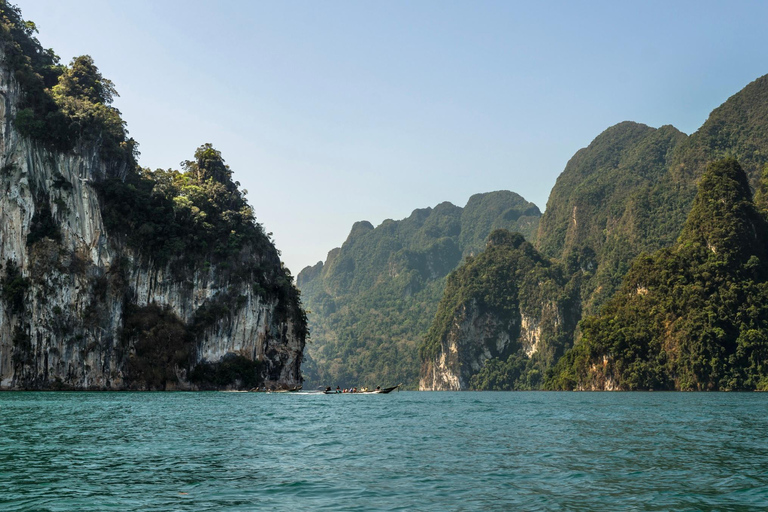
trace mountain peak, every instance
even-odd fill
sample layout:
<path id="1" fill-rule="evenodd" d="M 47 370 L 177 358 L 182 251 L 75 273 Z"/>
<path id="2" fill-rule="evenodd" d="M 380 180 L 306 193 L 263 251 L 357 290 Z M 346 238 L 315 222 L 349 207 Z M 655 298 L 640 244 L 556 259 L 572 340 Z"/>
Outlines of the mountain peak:
<path id="1" fill-rule="evenodd" d="M 374 230 L 374 226 L 370 222 L 366 220 L 362 220 L 354 223 L 346 240 L 345 243 L 348 243 L 355 239 L 356 239 L 365 234 Z"/>
<path id="2" fill-rule="evenodd" d="M 736 160 L 731 157 L 710 163 L 699 183 L 698 192 L 679 239 L 680 245 L 699 244 L 707 247 L 714 253 L 726 259 L 735 258 L 739 260 L 764 252 L 763 233 L 762 223 L 752 201 L 752 195 L 746 174 Z"/>

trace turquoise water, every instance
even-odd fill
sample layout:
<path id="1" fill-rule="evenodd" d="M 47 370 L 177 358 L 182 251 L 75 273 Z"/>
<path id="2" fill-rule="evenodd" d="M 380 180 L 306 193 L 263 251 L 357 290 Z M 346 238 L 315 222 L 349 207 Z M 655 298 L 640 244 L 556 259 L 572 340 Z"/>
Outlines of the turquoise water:
<path id="1" fill-rule="evenodd" d="M 130 510 L 361 510 L 762 510 L 768 505 L 768 394 L 620 393 L 440 393 L 396 392 L 389 395 L 336 395 L 224 393 L 72 393 L 0 392 L 0 510 L 83 511 Z"/>

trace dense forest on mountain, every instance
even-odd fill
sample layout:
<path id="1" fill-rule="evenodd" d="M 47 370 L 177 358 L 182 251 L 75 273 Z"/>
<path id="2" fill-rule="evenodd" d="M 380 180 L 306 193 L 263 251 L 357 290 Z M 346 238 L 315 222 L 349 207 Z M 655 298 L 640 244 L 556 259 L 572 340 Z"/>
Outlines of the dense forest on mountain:
<path id="1" fill-rule="evenodd" d="M 387 220 L 375 228 L 368 222 L 356 222 L 342 247 L 331 251 L 325 263 L 306 268 L 298 275 L 297 282 L 308 309 L 312 341 L 307 347 L 307 357 L 303 368 L 308 387 L 329 385 L 354 386 L 400 384 L 415 388 L 419 371 L 418 346 L 434 315 L 445 285 L 445 276 L 466 257 L 482 250 L 489 232 L 498 228 L 509 228 L 531 236 L 535 234 L 540 212 L 537 207 L 511 191 L 472 195 L 464 209 L 446 202 L 430 208 L 416 210 L 407 218 L 399 221 Z"/>
<path id="2" fill-rule="evenodd" d="M 702 127 L 689 137 L 670 126 L 655 129 L 626 121 L 608 129 L 571 159 L 553 189 L 539 227 L 536 245 L 543 255 L 562 265 L 571 286 L 578 289 L 580 294 L 579 315 L 597 315 L 603 306 L 621 287 L 622 280 L 638 255 L 652 253 L 674 245 L 680 236 L 696 195 L 697 185 L 709 162 L 726 157 L 736 158 L 743 168 L 748 183 L 757 190 L 757 197 L 765 197 L 766 184 L 759 180 L 768 159 L 768 76 L 757 79 L 712 112 Z M 472 384 L 478 389 L 513 388 L 515 384 L 499 385 L 510 380 L 499 376 L 517 375 L 531 362 L 524 359 L 507 361 L 491 358 Z M 686 381 L 682 387 L 734 388 L 730 385 Z M 589 320 L 571 333 L 571 343 L 579 343 L 582 328 L 591 328 Z"/>
<path id="3" fill-rule="evenodd" d="M 537 246 L 542 253 L 565 263 L 572 273 L 578 270 L 583 274 L 582 289 L 584 308 L 589 311 L 599 306 L 613 292 L 628 269 L 629 262 L 642 251 L 663 247 L 673 240 L 676 233 L 668 233 L 665 226 L 660 226 L 648 212 L 649 194 L 666 172 L 675 148 L 687 137 L 670 125 L 655 129 L 634 122 L 623 122 L 608 129 L 597 137 L 588 147 L 577 152 L 567 164 L 551 193 L 539 229 Z"/>
<path id="4" fill-rule="evenodd" d="M 554 369 L 546 385 L 556 389 L 593 389 L 768 390 L 768 266 L 766 260 L 768 245 L 768 223 L 754 206 L 747 177 L 735 159 L 725 159 L 712 163 L 700 181 L 698 193 L 681 235 L 674 246 L 637 258 L 619 290 L 598 315 L 586 318 L 582 323 L 583 336 L 580 343 L 563 358 Z"/>
<path id="5" fill-rule="evenodd" d="M 728 156 L 736 157 L 744 169 L 752 186 L 756 186 L 764 166 L 768 161 L 768 75 L 749 84 L 712 112 L 700 129 L 688 137 L 670 125 L 655 129 L 633 122 L 618 123 L 601 134 L 587 147 L 577 152 L 568 163 L 553 188 L 539 226 L 536 246 L 543 254 L 563 262 L 572 270 L 578 269 L 582 275 L 582 300 L 585 313 L 596 313 L 618 288 L 633 258 L 643 252 L 651 252 L 672 245 L 678 237 L 696 193 L 696 184 L 709 162 Z"/>

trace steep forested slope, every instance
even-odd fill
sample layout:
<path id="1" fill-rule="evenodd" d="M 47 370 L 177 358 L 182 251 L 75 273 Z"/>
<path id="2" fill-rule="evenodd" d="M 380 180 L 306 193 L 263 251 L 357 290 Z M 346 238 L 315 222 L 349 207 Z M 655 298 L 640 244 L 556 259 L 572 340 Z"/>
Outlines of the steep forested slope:
<path id="1" fill-rule="evenodd" d="M 588 147 L 577 152 L 569 162 L 552 190 L 540 225 L 537 247 L 546 255 L 564 262 L 571 272 L 581 271 L 585 276 L 582 285 L 584 307 L 589 311 L 604 301 L 613 291 L 628 268 L 629 261 L 643 250 L 661 247 L 669 237 L 667 233 L 658 232 L 656 224 L 649 214 L 649 194 L 667 171 L 675 149 L 687 136 L 670 126 L 654 129 L 637 123 L 625 122 L 610 128 L 597 137 Z"/>
<path id="2" fill-rule="evenodd" d="M 537 246 L 542 253 L 565 263 L 571 271 L 580 270 L 583 275 L 582 294 L 585 311 L 592 313 L 613 294 L 632 259 L 643 251 L 653 251 L 673 244 L 679 234 L 696 192 L 696 184 L 710 161 L 727 156 L 737 157 L 754 187 L 768 159 L 768 75 L 751 83 L 712 112 L 700 129 L 689 137 L 668 125 L 656 130 L 636 123 L 624 122 L 610 128 L 597 137 L 588 147 L 577 152 L 568 164 L 553 188 L 539 227 Z"/>
<path id="3" fill-rule="evenodd" d="M 674 246 L 637 259 L 624 281 L 621 290 L 608 302 L 599 315 L 585 319 L 582 324 L 582 341 L 560 361 L 548 383 L 550 387 L 561 389 L 676 389 L 688 390 L 768 389 L 768 226 L 753 204 L 747 177 L 734 159 L 726 159 L 711 164 L 699 184 L 698 193 L 681 235 Z"/>

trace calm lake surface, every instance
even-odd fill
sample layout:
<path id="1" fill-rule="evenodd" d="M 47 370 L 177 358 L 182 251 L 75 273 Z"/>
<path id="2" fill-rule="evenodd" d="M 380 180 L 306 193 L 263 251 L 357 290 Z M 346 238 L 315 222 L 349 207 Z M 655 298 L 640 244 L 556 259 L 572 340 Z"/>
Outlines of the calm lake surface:
<path id="1" fill-rule="evenodd" d="M 389 395 L 343 395 L 224 393 L 130 393 L 0 392 L 0 510 L 70 511 L 141 510 L 361 510 L 764 510 L 768 505 L 768 394 L 640 393 L 483 393 L 395 392 Z"/>

